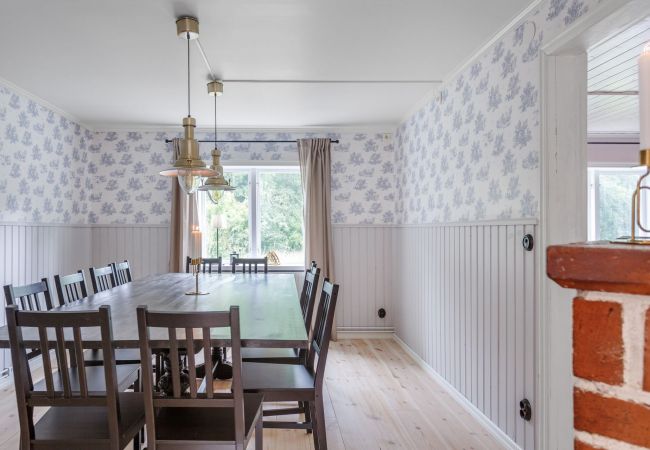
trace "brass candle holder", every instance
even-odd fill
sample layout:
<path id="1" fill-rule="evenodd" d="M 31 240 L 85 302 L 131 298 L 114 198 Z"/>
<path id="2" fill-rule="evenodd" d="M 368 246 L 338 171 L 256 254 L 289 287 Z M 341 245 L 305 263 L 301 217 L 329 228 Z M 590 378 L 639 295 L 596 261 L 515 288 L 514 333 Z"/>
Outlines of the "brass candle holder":
<path id="1" fill-rule="evenodd" d="M 635 190 L 632 196 L 631 221 L 631 233 L 629 238 L 621 238 L 610 242 L 617 243 L 640 245 L 650 245 L 650 237 L 637 236 L 637 228 L 645 232 L 650 233 L 650 229 L 645 227 L 641 221 L 641 194 L 642 190 L 650 190 L 650 187 L 642 184 L 644 180 L 650 175 L 650 149 L 645 149 L 640 151 L 640 165 L 646 167 L 645 173 L 638 179 Z"/>
<path id="2" fill-rule="evenodd" d="M 190 265 L 192 269 L 192 273 L 195 278 L 195 290 L 186 292 L 185 295 L 207 295 L 209 292 L 200 291 L 199 286 L 199 280 L 200 266 L 202 262 L 202 258 L 192 258 L 190 261 Z"/>

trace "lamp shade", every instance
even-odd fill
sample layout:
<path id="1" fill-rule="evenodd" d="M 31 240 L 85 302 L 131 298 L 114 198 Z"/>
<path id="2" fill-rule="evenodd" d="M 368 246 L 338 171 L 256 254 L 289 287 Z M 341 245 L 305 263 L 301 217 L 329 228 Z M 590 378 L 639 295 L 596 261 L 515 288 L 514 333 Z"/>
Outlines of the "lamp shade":
<path id="1" fill-rule="evenodd" d="M 227 227 L 227 223 L 225 218 L 222 214 L 218 214 L 212 217 L 212 227 L 216 229 L 224 229 Z"/>

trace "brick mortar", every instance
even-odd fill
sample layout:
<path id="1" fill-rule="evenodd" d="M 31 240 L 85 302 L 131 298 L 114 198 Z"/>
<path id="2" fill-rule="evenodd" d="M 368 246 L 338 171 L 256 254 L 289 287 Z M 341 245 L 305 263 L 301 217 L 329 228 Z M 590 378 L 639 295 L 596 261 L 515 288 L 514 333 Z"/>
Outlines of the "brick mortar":
<path id="1" fill-rule="evenodd" d="M 646 295 L 625 294 L 594 291 L 590 291 L 578 290 L 576 297 L 581 297 L 586 300 L 595 301 L 610 301 L 625 304 L 632 304 L 645 305 L 646 308 L 650 307 L 650 296 Z"/>
<path id="2" fill-rule="evenodd" d="M 645 320 L 648 307 L 644 302 L 623 302 L 623 327 L 624 359 L 624 384 L 634 389 L 642 390 L 643 384 L 644 366 Z"/>
<path id="3" fill-rule="evenodd" d="M 612 450 L 644 450 L 644 447 L 641 447 L 599 435 L 578 430 L 574 430 L 575 438 L 584 443 L 595 447 Z"/>
<path id="4" fill-rule="evenodd" d="M 586 391 L 598 394 L 604 397 L 613 398 L 650 407 L 650 392 L 643 391 L 638 388 L 631 387 L 626 385 L 622 386 L 615 386 L 600 382 L 593 381 L 577 377 L 574 377 L 574 387 Z"/>

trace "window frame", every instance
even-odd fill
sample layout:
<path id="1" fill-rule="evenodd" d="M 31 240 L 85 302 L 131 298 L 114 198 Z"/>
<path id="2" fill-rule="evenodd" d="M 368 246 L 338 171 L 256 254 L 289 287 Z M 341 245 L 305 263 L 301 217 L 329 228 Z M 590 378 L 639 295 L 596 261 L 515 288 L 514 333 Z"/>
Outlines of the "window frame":
<path id="1" fill-rule="evenodd" d="M 296 173 L 300 174 L 299 164 L 283 163 L 282 165 L 270 164 L 245 164 L 229 165 L 224 168 L 224 175 L 229 172 L 248 173 L 248 224 L 250 251 L 252 257 L 262 257 L 261 252 L 261 228 L 260 224 L 261 216 L 261 197 L 259 177 L 260 173 Z M 200 226 L 202 229 L 208 225 L 205 220 L 205 208 L 208 202 L 207 195 L 203 194 L 197 200 Z M 282 264 L 278 266 L 268 265 L 269 271 L 280 272 L 295 272 L 305 270 L 305 265 L 290 265 Z M 305 238 L 304 217 L 302 226 L 303 250 L 305 246 Z M 223 267 L 231 268 L 229 260 L 223 260 Z M 204 240 L 203 244 L 205 253 L 206 240 Z"/>
<path id="2" fill-rule="evenodd" d="M 604 173 L 614 174 L 624 172 L 631 173 L 638 172 L 639 177 L 644 171 L 643 167 L 626 164 L 616 165 L 612 164 L 602 165 L 593 164 L 588 166 L 588 218 L 587 222 L 588 230 L 588 240 L 593 241 L 602 240 L 600 233 L 600 224 L 597 219 L 600 215 L 600 176 Z M 642 222 L 646 224 L 650 223 L 650 208 L 642 208 L 643 213 Z M 638 229 L 639 236 L 647 234 Z M 631 202 L 631 192 L 629 202 Z M 628 231 L 625 235 L 630 235 Z M 629 204 L 630 209 L 632 204 Z"/>

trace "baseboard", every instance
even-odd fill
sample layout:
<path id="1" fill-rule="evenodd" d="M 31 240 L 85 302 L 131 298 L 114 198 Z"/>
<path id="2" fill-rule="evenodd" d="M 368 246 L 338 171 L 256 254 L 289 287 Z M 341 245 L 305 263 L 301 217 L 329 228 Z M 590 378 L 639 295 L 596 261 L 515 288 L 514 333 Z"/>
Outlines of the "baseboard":
<path id="1" fill-rule="evenodd" d="M 337 340 L 346 339 L 391 339 L 394 335 L 394 330 L 392 327 L 372 328 L 346 327 L 337 327 Z"/>
<path id="2" fill-rule="evenodd" d="M 506 434 L 499 428 L 486 416 L 453 386 L 446 380 L 442 377 L 432 368 L 402 340 L 394 333 L 393 338 L 398 344 L 403 349 L 415 360 L 415 362 L 437 382 L 446 389 L 451 396 L 460 404 L 465 408 L 468 413 L 488 429 L 489 432 L 506 448 L 514 450 L 521 450 L 521 448 Z"/>

